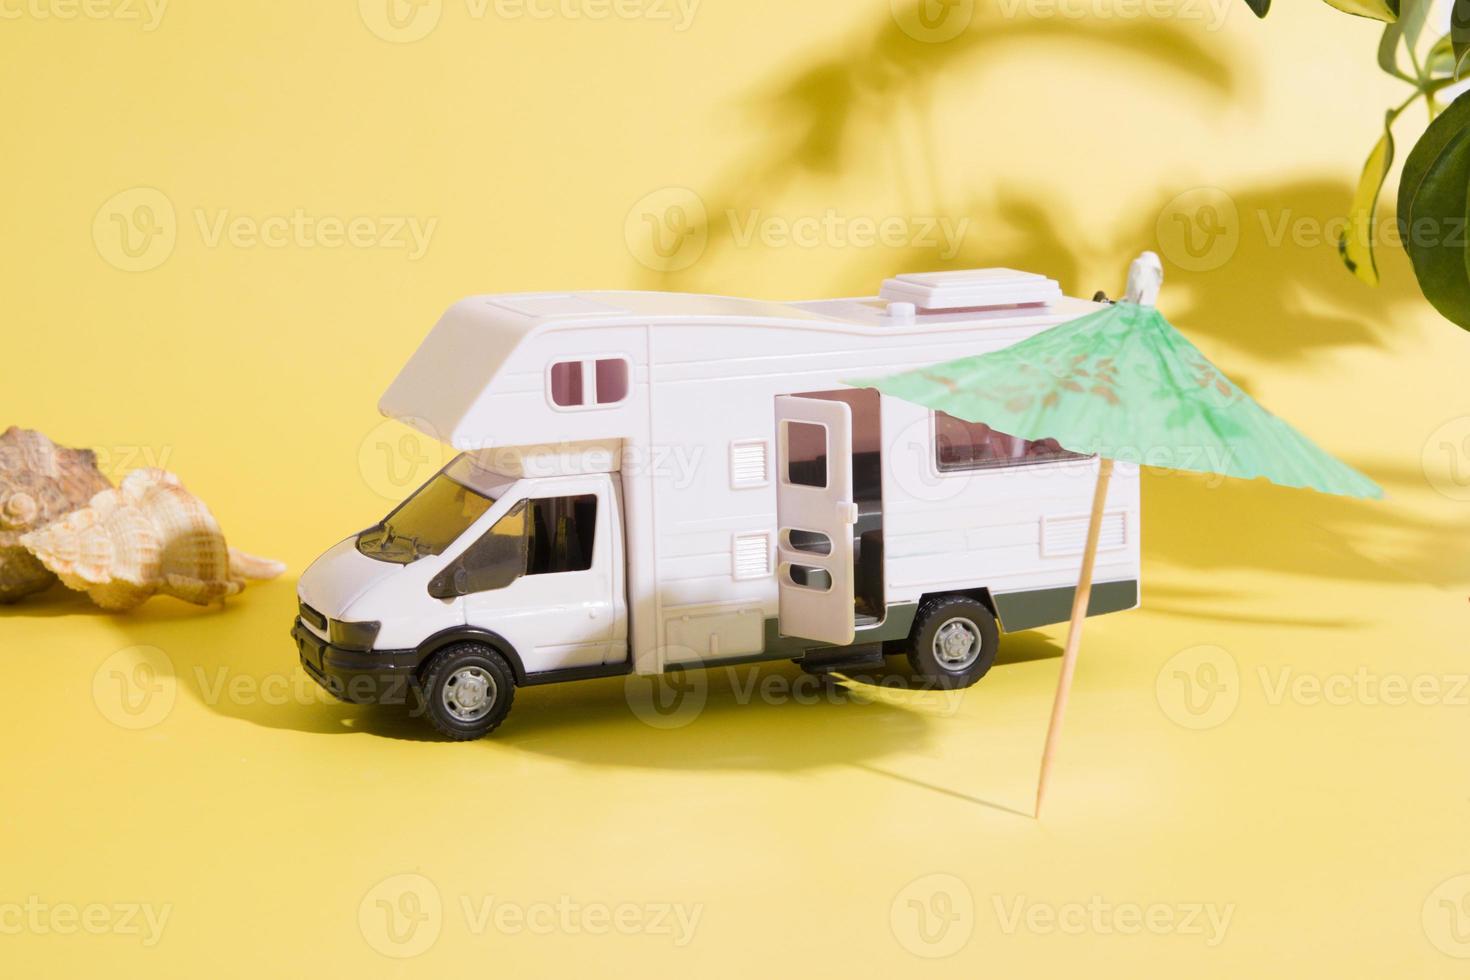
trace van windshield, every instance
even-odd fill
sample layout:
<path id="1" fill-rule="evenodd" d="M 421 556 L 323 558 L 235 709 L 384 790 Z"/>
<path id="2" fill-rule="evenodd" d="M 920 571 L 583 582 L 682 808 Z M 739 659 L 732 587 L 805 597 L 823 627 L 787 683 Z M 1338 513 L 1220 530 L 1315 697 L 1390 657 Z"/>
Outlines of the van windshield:
<path id="1" fill-rule="evenodd" d="M 356 545 L 360 553 L 376 560 L 408 565 L 424 556 L 439 555 L 492 506 L 505 484 L 505 478 L 483 469 L 469 453 L 457 457 L 380 522 L 358 535 Z"/>

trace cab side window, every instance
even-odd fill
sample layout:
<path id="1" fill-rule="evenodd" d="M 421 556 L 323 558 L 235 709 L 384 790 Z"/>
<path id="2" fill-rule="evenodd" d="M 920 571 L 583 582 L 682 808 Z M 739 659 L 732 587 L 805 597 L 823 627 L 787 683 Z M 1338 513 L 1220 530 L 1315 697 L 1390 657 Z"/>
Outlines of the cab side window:
<path id="1" fill-rule="evenodd" d="M 586 570 L 591 567 L 597 515 L 597 500 L 594 494 L 531 500 L 530 543 L 525 574 L 532 575 Z"/>
<path id="2" fill-rule="evenodd" d="M 448 598 L 507 587 L 523 574 L 527 563 L 529 501 L 521 501 L 516 504 L 462 554 L 436 575 L 429 583 L 429 593 L 436 598 Z"/>
<path id="3" fill-rule="evenodd" d="M 588 570 L 592 563 L 597 517 L 597 497 L 593 494 L 521 500 L 429 583 L 430 595 L 445 598 L 505 588 L 522 576 Z"/>

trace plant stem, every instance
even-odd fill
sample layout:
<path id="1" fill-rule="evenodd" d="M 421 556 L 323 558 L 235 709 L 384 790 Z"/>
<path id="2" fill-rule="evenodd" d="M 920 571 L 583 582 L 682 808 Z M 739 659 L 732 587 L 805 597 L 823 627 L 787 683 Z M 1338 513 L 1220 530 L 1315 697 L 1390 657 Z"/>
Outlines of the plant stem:
<path id="1" fill-rule="evenodd" d="M 1445 77 L 1436 79 L 1424 86 L 1421 90 L 1425 95 L 1431 95 L 1458 83 L 1464 79 L 1457 79 L 1453 77 Z"/>
<path id="2" fill-rule="evenodd" d="M 1387 115 L 1386 127 L 1391 126 L 1404 111 L 1423 93 L 1428 98 L 1428 90 L 1414 92 L 1411 96 L 1398 106 L 1390 110 Z"/>

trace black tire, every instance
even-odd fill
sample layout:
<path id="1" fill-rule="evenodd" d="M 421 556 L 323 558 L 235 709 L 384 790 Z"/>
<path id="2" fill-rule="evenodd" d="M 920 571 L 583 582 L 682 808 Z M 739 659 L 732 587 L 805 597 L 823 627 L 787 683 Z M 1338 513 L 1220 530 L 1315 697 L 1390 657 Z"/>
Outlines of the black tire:
<path id="1" fill-rule="evenodd" d="M 986 605 L 966 596 L 945 596 L 926 602 L 917 615 L 911 636 L 908 659 L 915 673 L 941 689 L 957 689 L 971 686 L 984 676 L 994 664 L 999 646 L 1000 631 L 994 615 Z M 964 650 L 960 649 L 959 640 L 968 636 L 969 644 Z"/>
<path id="2" fill-rule="evenodd" d="M 493 648 L 483 643 L 467 642 L 446 647 L 435 654 L 424 672 L 420 687 L 425 712 L 436 730 L 448 738 L 459 741 L 478 739 L 492 731 L 504 720 L 512 706 L 515 689 L 514 673 L 502 655 Z M 456 689 L 468 692 L 461 702 L 454 697 Z"/>

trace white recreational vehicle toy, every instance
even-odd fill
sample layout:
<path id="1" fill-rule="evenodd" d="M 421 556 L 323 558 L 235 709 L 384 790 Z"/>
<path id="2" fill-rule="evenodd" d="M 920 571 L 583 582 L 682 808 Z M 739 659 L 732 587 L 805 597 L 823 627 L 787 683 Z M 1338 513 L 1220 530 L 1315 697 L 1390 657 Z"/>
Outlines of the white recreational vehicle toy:
<path id="1" fill-rule="evenodd" d="M 962 688 L 977 681 L 993 664 L 1000 635 L 1068 619 L 1098 464 L 1046 440 L 1029 443 L 837 380 L 879 375 L 1000 348 L 1095 309 L 1042 276 L 992 269 L 898 276 L 873 297 L 790 303 L 648 291 L 475 296 L 450 307 L 382 398 L 380 409 L 463 452 L 380 523 L 330 548 L 302 577 L 294 635 L 305 670 L 337 696 L 358 703 L 416 702 L 450 738 L 477 738 L 501 723 L 519 685 L 785 658 L 818 672 L 876 665 L 887 654 L 906 652 L 916 672 L 937 686 Z M 1090 615 L 1135 607 L 1139 596 L 1139 490 L 1136 471 L 1118 474 L 1107 500 Z"/>

